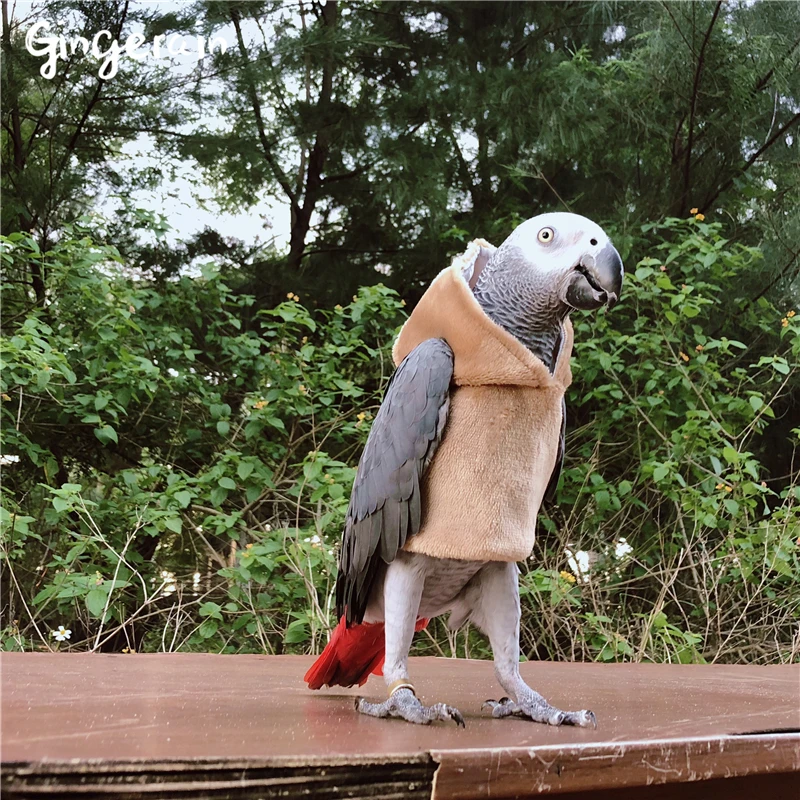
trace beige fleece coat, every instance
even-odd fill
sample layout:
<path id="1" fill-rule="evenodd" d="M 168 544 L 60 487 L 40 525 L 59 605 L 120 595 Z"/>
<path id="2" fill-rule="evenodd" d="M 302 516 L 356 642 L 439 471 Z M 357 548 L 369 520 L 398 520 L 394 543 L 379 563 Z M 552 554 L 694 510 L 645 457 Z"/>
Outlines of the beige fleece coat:
<path id="1" fill-rule="evenodd" d="M 570 360 L 574 332 L 568 319 L 564 326 L 564 343 L 553 375 L 524 345 L 486 316 L 462 275 L 463 262 L 456 261 L 436 277 L 401 330 L 392 353 L 397 365 L 420 343 L 429 338 L 445 338 L 454 353 L 454 386 L 445 434 L 423 481 L 423 514 L 420 532 L 407 540 L 404 550 L 437 557 L 470 560 L 518 561 L 527 558 L 533 549 L 537 514 L 556 461 L 561 422 L 561 399 L 571 381 Z"/>

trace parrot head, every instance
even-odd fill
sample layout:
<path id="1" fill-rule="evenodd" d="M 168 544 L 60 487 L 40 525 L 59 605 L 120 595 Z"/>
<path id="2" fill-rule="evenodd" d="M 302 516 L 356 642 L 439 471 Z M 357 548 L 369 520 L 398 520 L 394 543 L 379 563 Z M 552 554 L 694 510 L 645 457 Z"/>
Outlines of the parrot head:
<path id="1" fill-rule="evenodd" d="M 591 220 L 573 213 L 555 212 L 536 216 L 519 225 L 497 251 L 493 259 L 517 270 L 524 270 L 544 290 L 556 295 L 561 302 L 571 309 L 594 310 L 604 306 L 613 307 L 619 299 L 624 275 L 622 260 L 605 232 Z"/>

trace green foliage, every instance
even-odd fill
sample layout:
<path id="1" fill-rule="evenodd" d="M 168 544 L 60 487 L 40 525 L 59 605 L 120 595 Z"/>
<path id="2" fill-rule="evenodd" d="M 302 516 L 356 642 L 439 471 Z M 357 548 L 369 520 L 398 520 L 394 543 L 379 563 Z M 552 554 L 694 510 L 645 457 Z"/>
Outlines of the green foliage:
<path id="1" fill-rule="evenodd" d="M 20 314 L 3 340 L 3 451 L 18 456 L 3 484 L 3 556 L 26 592 L 31 614 L 46 629 L 67 618 L 76 636 L 92 646 L 179 647 L 202 649 L 276 651 L 320 640 L 327 627 L 334 554 L 354 474 L 353 463 L 364 440 L 390 360 L 387 350 L 401 306 L 396 297 L 384 287 L 364 288 L 347 307 L 310 313 L 293 295 L 275 308 L 248 315 L 254 299 L 233 294 L 210 263 L 197 278 L 182 277 L 157 289 L 130 277 L 113 248 L 96 246 L 88 237 L 65 238 L 43 257 L 29 236 L 14 235 L 4 240 L 3 260 L 10 275 L 36 257 L 47 261 L 49 304 Z M 6 293 L 6 315 L 24 307 L 24 295 Z"/>
<path id="2" fill-rule="evenodd" d="M 76 227 L 44 254 L 27 234 L 3 238 L 2 263 L 6 280 L 0 397 L 5 464 L 0 522 L 7 649 L 196 650 L 222 652 L 312 652 L 324 644 L 331 622 L 337 545 L 358 457 L 392 365 L 388 349 L 402 314 L 396 294 L 381 286 L 362 289 L 346 307 L 309 310 L 293 291 L 274 308 L 256 310 L 252 296 L 232 292 L 213 263 L 160 285 L 137 277 L 112 247 L 98 245 Z M 797 656 L 796 628 L 800 611 L 800 488 L 789 459 L 800 432 L 780 425 L 800 366 L 800 317 L 729 291 L 741 274 L 757 268 L 760 251 L 723 238 L 720 226 L 692 218 L 645 227 L 651 253 L 630 270 L 621 304 L 610 314 L 574 317 L 577 344 L 570 392 L 567 458 L 557 504 L 542 515 L 539 543 L 521 578 L 525 657 L 677 661 L 787 661 Z M 472 630 L 455 636 L 437 621 L 419 651 L 487 656 L 486 643 Z M 34 306 L 13 279 L 35 260 L 45 267 L 47 303 Z M 58 643 L 48 634 L 62 623 L 73 631 L 71 640 Z M 742 341 L 723 336 L 727 320 L 735 317 Z"/>
<path id="3" fill-rule="evenodd" d="M 627 277 L 623 303 L 610 314 L 576 320 L 575 382 L 570 390 L 567 462 L 557 504 L 544 528 L 558 532 L 559 548 L 546 543 L 532 561 L 539 564 L 563 558 L 561 547 L 589 554 L 594 564 L 569 592 L 551 576 L 555 573 L 534 568 L 524 582 L 530 592 L 550 592 L 550 607 L 564 606 L 577 593 L 593 607 L 569 639 L 571 652 L 606 660 L 649 657 L 659 660 L 788 660 L 797 650 L 791 633 L 800 612 L 799 572 L 800 486 L 792 463 L 779 460 L 764 435 L 774 418 L 783 415 L 800 366 L 800 326 L 793 312 L 786 316 L 763 299 L 753 305 L 729 292 L 741 274 L 757 268 L 761 252 L 722 238 L 720 225 L 670 219 L 644 231 L 659 236 L 650 256 L 641 260 Z M 566 652 L 553 636 L 544 646 L 539 623 L 529 628 L 529 641 L 542 652 Z M 747 334 L 746 343 L 720 335 L 730 318 Z M 798 444 L 798 430 L 787 431 L 791 452 Z M 620 539 L 633 551 L 614 553 Z M 766 631 L 775 633 L 768 645 Z"/>

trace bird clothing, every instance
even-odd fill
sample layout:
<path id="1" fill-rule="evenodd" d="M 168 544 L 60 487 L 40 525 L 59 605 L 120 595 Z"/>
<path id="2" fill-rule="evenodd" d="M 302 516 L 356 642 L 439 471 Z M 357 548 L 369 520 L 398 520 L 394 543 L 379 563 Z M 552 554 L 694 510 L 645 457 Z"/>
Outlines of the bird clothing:
<path id="1" fill-rule="evenodd" d="M 571 381 L 570 359 L 573 341 L 572 325 L 568 319 L 563 324 L 562 344 L 552 376 L 546 365 L 513 336 L 490 319 L 479 306 L 462 272 L 464 259 L 458 259 L 436 277 L 400 331 L 392 352 L 396 366 L 425 339 L 444 338 L 454 353 L 453 385 L 444 435 L 436 455 L 424 475 L 422 520 L 419 532 L 407 538 L 403 550 L 441 558 L 481 561 L 518 561 L 530 556 L 534 543 L 537 514 L 556 461 L 562 422 L 562 398 Z"/>

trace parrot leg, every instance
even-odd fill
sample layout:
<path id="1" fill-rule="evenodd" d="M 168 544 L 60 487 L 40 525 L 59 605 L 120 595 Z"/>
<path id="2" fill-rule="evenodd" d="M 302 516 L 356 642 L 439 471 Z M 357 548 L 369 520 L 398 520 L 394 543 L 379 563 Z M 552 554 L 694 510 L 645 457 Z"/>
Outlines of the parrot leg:
<path id="1" fill-rule="evenodd" d="M 439 702 L 426 708 L 415 695 L 407 670 L 408 655 L 413 637 L 425 580 L 425 572 L 420 559 L 407 559 L 400 556 L 388 566 L 383 592 L 386 652 L 383 672 L 387 686 L 395 687 L 387 700 L 382 703 L 371 703 L 360 697 L 354 702 L 357 712 L 376 717 L 398 717 L 417 724 L 428 724 L 434 720 L 451 721 L 462 727 L 466 726 L 459 710 Z"/>
<path id="2" fill-rule="evenodd" d="M 472 601 L 471 619 L 489 637 L 494 656 L 495 672 L 500 684 L 511 697 L 505 697 L 498 701 L 488 699 L 484 705 L 492 708 L 492 717 L 499 718 L 513 715 L 552 725 L 573 725 L 583 727 L 597 727 L 594 713 L 588 710 L 574 711 L 563 711 L 550 705 L 544 698 L 525 683 L 519 672 L 519 641 L 520 603 L 518 587 L 518 570 L 515 563 L 495 562 L 485 566 L 470 588 L 468 600 Z"/>

